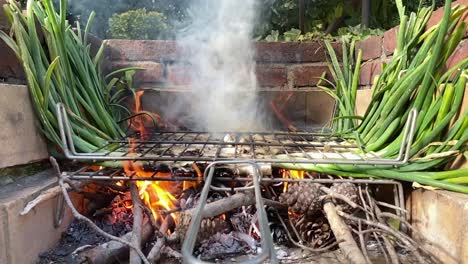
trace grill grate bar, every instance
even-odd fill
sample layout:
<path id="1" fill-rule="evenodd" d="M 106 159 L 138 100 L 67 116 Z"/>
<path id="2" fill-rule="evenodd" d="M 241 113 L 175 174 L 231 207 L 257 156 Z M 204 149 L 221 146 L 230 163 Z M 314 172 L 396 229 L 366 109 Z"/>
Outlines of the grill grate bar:
<path id="1" fill-rule="evenodd" d="M 205 162 L 239 160 L 264 163 L 331 164 L 370 165 L 382 165 L 401 166 L 408 162 L 414 133 L 417 114 L 416 110 L 412 111 L 408 118 L 404 131 L 404 137 L 398 156 L 393 158 L 382 158 L 373 153 L 367 153 L 357 144 L 330 134 L 322 134 L 314 132 L 258 132 L 212 133 L 193 131 L 162 131 L 146 134 L 142 136 L 137 133 L 118 140 L 109 141 L 107 145 L 101 148 L 102 153 L 79 153 L 75 150 L 72 135 L 73 131 L 68 122 L 64 106 L 59 104 L 57 109 L 64 154 L 68 159 L 83 161 L 114 161 L 121 160 L 164 161 L 184 161 Z"/>

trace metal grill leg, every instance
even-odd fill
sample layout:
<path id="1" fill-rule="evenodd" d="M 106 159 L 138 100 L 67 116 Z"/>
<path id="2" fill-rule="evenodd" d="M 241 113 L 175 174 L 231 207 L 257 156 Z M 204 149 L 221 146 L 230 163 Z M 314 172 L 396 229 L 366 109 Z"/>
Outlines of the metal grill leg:
<path id="1" fill-rule="evenodd" d="M 191 220 L 185 239 L 182 246 L 182 252 L 184 263 L 197 263 L 199 264 L 208 263 L 194 257 L 192 252 L 193 252 L 200 227 L 204 214 L 204 208 L 206 204 L 209 192 L 212 188 L 211 184 L 214 176 L 216 166 L 224 164 L 245 164 L 253 166 L 253 173 L 252 178 L 253 182 L 253 186 L 234 189 L 234 190 L 241 191 L 249 190 L 253 189 L 255 197 L 258 220 L 260 225 L 260 233 L 262 237 L 261 246 L 261 254 L 250 260 L 241 263 L 250 263 L 254 264 L 264 262 L 269 257 L 272 264 L 278 263 L 273 245 L 273 241 L 268 224 L 266 212 L 263 203 L 261 194 L 260 183 L 261 178 L 259 165 L 257 163 L 250 161 L 221 161 L 219 162 L 214 162 L 207 167 L 205 171 L 205 184 L 203 189 L 194 215 Z M 226 190 L 231 190 L 230 188 Z"/>

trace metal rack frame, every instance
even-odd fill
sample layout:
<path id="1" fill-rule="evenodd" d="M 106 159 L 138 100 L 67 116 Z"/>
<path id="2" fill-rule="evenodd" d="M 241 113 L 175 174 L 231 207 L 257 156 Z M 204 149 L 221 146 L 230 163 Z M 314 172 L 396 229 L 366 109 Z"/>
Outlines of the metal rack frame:
<path id="1" fill-rule="evenodd" d="M 130 137 L 125 137 L 120 140 L 110 141 L 98 150 L 106 152 L 82 153 L 77 152 L 74 146 L 72 131 L 65 106 L 59 103 L 57 107 L 57 114 L 63 151 L 66 158 L 73 160 L 100 162 L 101 161 L 203 161 L 207 162 L 244 160 L 262 163 L 330 164 L 371 165 L 379 165 L 402 166 L 408 162 L 414 135 L 417 113 L 415 109 L 411 111 L 405 124 L 403 138 L 397 157 L 391 159 L 383 158 L 371 152 L 365 152 L 357 145 L 343 145 L 328 141 L 319 140 L 319 138 L 337 138 L 330 134 L 295 132 L 255 132 L 215 133 L 218 134 L 235 135 L 235 141 L 210 140 L 214 133 L 198 132 L 156 132 L 149 140 L 139 139 L 129 142 Z M 186 155 L 185 150 L 197 145 L 202 147 L 201 153 L 207 146 L 216 148 L 216 153 L 212 155 Z M 258 157 L 255 151 L 255 147 L 277 148 L 282 149 L 282 154 L 270 157 Z M 221 150 L 230 146 L 235 148 L 234 155 L 225 157 L 220 156 Z M 239 157 L 237 153 L 238 147 L 250 147 L 249 157 Z M 178 155 L 165 155 L 176 146 L 184 147 L 184 151 Z M 149 153 L 163 145 L 167 147 L 158 156 Z M 135 144 L 137 149 L 142 147 L 143 151 L 131 154 L 132 144 Z M 207 135 L 209 139 L 203 140 L 196 140 L 202 134 Z M 240 137 L 250 139 L 245 142 L 239 142 Z M 272 137 L 275 142 L 269 142 L 265 137 Z M 188 135 L 195 135 L 195 138 L 183 139 Z M 261 136 L 263 140 L 255 140 L 254 136 Z M 169 137 L 179 135 L 176 139 Z M 121 153 L 116 152 L 123 149 Z"/>
<path id="2" fill-rule="evenodd" d="M 132 144 L 146 147 L 145 151 L 132 154 L 130 150 L 134 148 L 128 141 L 131 137 L 126 137 L 120 140 L 112 141 L 98 150 L 106 152 L 80 153 L 75 150 L 73 139 L 73 133 L 65 106 L 59 103 L 56 107 L 62 147 L 65 157 L 72 160 L 97 162 L 108 161 L 142 161 L 165 162 L 189 161 L 210 163 L 204 171 L 204 184 L 200 199 L 188 229 L 182 248 L 182 254 L 185 263 L 208 263 L 194 257 L 193 253 L 201 222 L 204 216 L 204 209 L 210 191 L 253 191 L 260 229 L 262 251 L 252 259 L 241 263 L 261 263 L 269 258 L 271 263 L 278 263 L 271 236 L 261 192 L 261 184 L 267 184 L 285 182 L 309 182 L 327 184 L 339 182 L 349 182 L 361 185 L 392 185 L 394 193 L 394 208 L 399 216 L 405 213 L 403 190 L 401 183 L 390 180 L 356 179 L 291 179 L 262 177 L 260 164 L 277 164 L 281 163 L 308 164 L 340 164 L 363 165 L 380 165 L 401 166 L 408 162 L 414 135 L 417 116 L 417 110 L 411 110 L 405 125 L 402 143 L 397 157 L 393 159 L 382 158 L 373 153 L 366 153 L 357 145 L 341 145 L 334 141 L 319 140 L 319 138 L 333 138 L 333 134 L 313 133 L 268 132 L 246 133 L 219 133 L 236 135 L 234 142 L 230 141 L 210 140 L 210 133 L 198 132 L 157 132 L 151 140 L 142 139 L 134 140 Z M 127 181 L 131 180 L 176 181 L 198 181 L 198 178 L 177 176 L 161 177 L 155 171 L 151 177 L 142 177 L 136 174 L 126 176 L 122 169 L 114 170 L 110 173 L 104 169 L 89 171 L 86 167 L 74 172 L 62 172 L 63 177 L 78 180 L 120 180 Z M 230 188 L 214 186 L 215 169 L 225 165 L 234 166 L 246 165 L 252 168 L 251 177 L 216 177 L 216 181 L 221 182 L 237 181 L 253 183 L 242 187 Z M 214 146 L 216 150 L 216 156 L 192 155 L 182 155 L 189 146 L 201 145 L 203 149 L 208 145 Z M 277 147 L 282 149 L 284 154 L 275 157 L 261 158 L 256 156 L 255 147 Z M 174 133 L 186 134 L 208 134 L 208 140 L 184 140 L 182 136 L 176 140 L 162 137 L 162 135 L 174 135 Z M 253 151 L 248 158 L 237 156 L 237 148 L 241 146 L 247 146 Z M 235 148 L 234 155 L 227 157 L 219 156 L 220 150 L 227 145 Z M 184 150 L 182 154 L 170 156 L 163 155 L 174 146 L 182 146 Z M 253 140 L 253 135 L 272 136 L 276 141 L 272 143 L 267 141 L 257 142 Z M 163 153 L 157 156 L 146 154 L 162 145 L 170 145 Z M 324 153 L 325 148 L 333 150 L 340 158 L 330 158 Z M 361 150 L 360 154 L 352 153 L 359 158 L 351 159 L 342 154 Z M 249 142 L 239 142 L 239 135 L 249 138 Z M 319 158 L 315 158 L 310 154 L 309 149 L 315 150 Z M 116 157 L 116 150 L 124 149 L 123 153 Z M 280 141 L 279 137 L 287 137 L 288 143 Z M 299 143 L 293 138 L 300 138 Z M 337 150 L 347 150 L 341 153 Z"/>
<path id="3" fill-rule="evenodd" d="M 261 178 L 260 168 L 259 168 L 257 163 L 250 161 L 218 161 L 210 164 L 206 169 L 204 173 L 204 178 L 205 184 L 201 193 L 199 201 L 185 237 L 182 247 L 182 252 L 184 263 L 197 263 L 199 264 L 208 263 L 194 257 L 192 252 L 194 250 L 200 227 L 201 222 L 204 217 L 204 210 L 210 190 L 219 190 L 219 188 L 211 185 L 212 183 L 216 166 L 223 165 L 232 165 L 247 164 L 253 167 L 252 179 L 253 185 L 252 186 L 229 189 L 229 190 L 240 191 L 247 191 L 254 190 L 255 202 L 259 224 L 259 230 L 262 238 L 261 241 L 261 253 L 254 258 L 244 262 L 243 263 L 255 264 L 262 263 L 269 257 L 272 264 L 278 263 L 273 245 L 273 241 L 268 224 L 266 212 L 263 203 L 260 186 Z"/>
<path id="4" fill-rule="evenodd" d="M 311 178 L 301 179 L 262 177 L 260 165 L 254 161 L 240 161 L 217 161 L 208 165 L 204 172 L 203 179 L 204 185 L 201 193 L 200 198 L 187 231 L 184 242 L 182 246 L 182 254 L 184 263 L 192 263 L 203 264 L 211 262 L 205 262 L 193 256 L 193 252 L 200 228 L 200 224 L 204 217 L 204 210 L 207 200 L 210 191 L 218 191 L 239 192 L 254 191 L 255 202 L 262 240 L 261 243 L 261 254 L 250 260 L 240 263 L 261 263 L 269 258 L 270 263 L 278 263 L 274 249 L 273 239 L 268 226 L 266 211 L 262 199 L 261 189 L 262 184 L 289 183 L 308 182 L 322 184 L 328 184 L 348 182 L 361 186 L 387 186 L 392 187 L 393 194 L 393 200 L 392 204 L 380 204 L 394 210 L 397 215 L 403 218 L 407 218 L 407 213 L 405 207 L 403 187 L 400 182 L 392 180 L 368 179 L 315 179 Z M 150 178 L 122 176 L 116 177 L 112 177 L 101 174 L 96 175 L 92 177 L 80 174 L 83 169 L 76 172 L 62 172 L 62 176 L 69 179 L 82 180 L 122 180 L 126 181 L 139 180 L 180 181 L 199 181 L 199 178 L 174 176 L 168 177 L 154 177 Z M 252 177 L 215 177 L 215 170 L 220 167 L 225 166 L 252 166 Z M 214 186 L 214 181 L 218 182 L 238 182 L 253 183 L 242 187 L 236 187 L 235 188 Z"/>

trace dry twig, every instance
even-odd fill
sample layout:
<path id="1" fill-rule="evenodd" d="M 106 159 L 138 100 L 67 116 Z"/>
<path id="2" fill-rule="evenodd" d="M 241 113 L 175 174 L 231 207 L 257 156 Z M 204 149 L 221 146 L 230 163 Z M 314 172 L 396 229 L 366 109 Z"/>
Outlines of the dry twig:
<path id="1" fill-rule="evenodd" d="M 134 182 L 130 182 L 130 191 L 132 199 L 133 205 L 133 217 L 134 219 L 132 231 L 132 237 L 131 242 L 135 248 L 141 250 L 142 233 L 143 213 L 142 208 L 143 204 L 139 196 L 138 188 Z M 140 264 L 141 260 L 139 256 L 137 251 L 131 248 L 130 255 L 130 264 Z"/>
<path id="2" fill-rule="evenodd" d="M 338 214 L 335 205 L 331 202 L 325 202 L 323 208 L 326 216 L 329 222 L 331 228 L 337 240 L 343 240 L 338 244 L 344 255 L 348 258 L 351 263 L 359 264 L 366 263 L 366 260 L 361 251 L 357 245 L 352 235 L 350 230 Z"/>
<path id="3" fill-rule="evenodd" d="M 56 160 L 52 157 L 50 157 L 50 161 L 57 174 L 59 178 L 59 185 L 62 191 L 63 196 L 73 215 L 77 220 L 83 221 L 86 223 L 99 234 L 109 239 L 114 240 L 131 248 L 138 254 L 145 264 L 150 264 L 143 254 L 139 248 L 135 248 L 132 244 L 126 240 L 109 234 L 101 229 L 94 223 L 89 219 L 78 212 L 74 206 L 68 194 L 67 188 L 65 185 L 63 176 L 61 174 L 60 169 Z"/>

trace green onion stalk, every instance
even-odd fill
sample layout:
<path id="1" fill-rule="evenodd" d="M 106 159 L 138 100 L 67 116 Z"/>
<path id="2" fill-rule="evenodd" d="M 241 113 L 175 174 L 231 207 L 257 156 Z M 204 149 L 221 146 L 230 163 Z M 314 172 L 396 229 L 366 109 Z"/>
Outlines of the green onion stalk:
<path id="1" fill-rule="evenodd" d="M 468 26 L 461 20 L 468 7 L 459 5 L 451 6 L 452 1 L 446 0 L 443 18 L 437 25 L 428 28 L 427 23 L 435 6 L 422 8 L 416 13 L 407 14 L 402 0 L 396 1 L 401 21 L 397 38 L 397 45 L 392 58 L 388 63 L 384 63 L 382 73 L 375 78 L 371 103 L 363 117 L 355 117 L 355 95 L 357 87 L 354 78 L 359 75 L 361 56 L 358 55 L 352 70 L 349 60 L 351 52 L 343 52 L 342 64 L 339 63 L 330 43 L 326 43 L 330 56 L 330 69 L 333 79 L 333 90 L 325 87 L 320 87 L 337 100 L 337 113 L 334 122 L 340 121 L 333 127 L 337 134 L 341 134 L 348 138 L 357 138 L 356 143 L 366 152 L 373 152 L 383 158 L 392 159 L 397 157 L 403 140 L 405 123 L 412 108 L 418 109 L 418 114 L 414 138 L 410 153 L 410 161 L 401 167 L 395 168 L 391 166 L 345 165 L 317 165 L 281 164 L 286 169 L 309 170 L 351 177 L 367 177 L 386 178 L 418 183 L 459 192 L 468 193 L 468 169 L 444 170 L 450 162 L 467 153 L 468 127 L 468 111 L 461 112 L 466 86 L 468 57 L 450 69 L 446 69 L 447 62 L 462 40 Z M 362 120 L 358 125 L 356 120 Z"/>
<path id="2" fill-rule="evenodd" d="M 113 73 L 105 78 L 101 75 L 100 62 L 104 52 L 104 42 L 94 57 L 90 56 L 89 31 L 95 13 L 91 16 L 83 32 L 79 24 L 73 29 L 66 19 L 66 0 L 61 0 L 58 9 L 54 5 L 52 0 L 28 0 L 25 13 L 21 10 L 16 1 L 9 1 L 3 8 L 11 26 L 10 32 L 0 32 L 0 37 L 15 53 L 24 68 L 33 105 L 36 115 L 40 122 L 42 132 L 50 144 L 51 153 L 59 154 L 58 150 L 62 144 L 59 134 L 56 109 L 56 103 L 63 103 L 69 113 L 74 143 L 77 150 L 84 152 L 92 152 L 103 146 L 108 140 L 122 137 L 125 133 L 117 121 L 121 116 L 130 114 L 128 110 L 121 104 L 124 99 L 126 86 L 120 78 L 113 78 Z M 131 76 L 133 69 L 121 69 L 117 73 L 125 72 L 127 78 Z"/>

